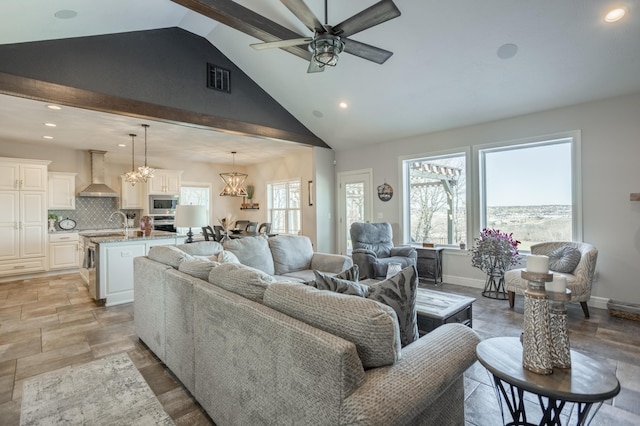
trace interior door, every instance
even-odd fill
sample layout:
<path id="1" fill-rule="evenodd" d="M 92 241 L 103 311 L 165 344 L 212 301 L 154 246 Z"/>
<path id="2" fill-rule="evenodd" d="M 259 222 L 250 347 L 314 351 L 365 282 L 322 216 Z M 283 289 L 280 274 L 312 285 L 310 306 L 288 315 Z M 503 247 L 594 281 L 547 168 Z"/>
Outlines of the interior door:
<path id="1" fill-rule="evenodd" d="M 338 192 L 339 196 L 338 205 L 338 230 L 339 254 L 351 255 L 351 243 L 349 231 L 352 222 L 369 222 L 372 218 L 372 169 L 338 173 Z"/>

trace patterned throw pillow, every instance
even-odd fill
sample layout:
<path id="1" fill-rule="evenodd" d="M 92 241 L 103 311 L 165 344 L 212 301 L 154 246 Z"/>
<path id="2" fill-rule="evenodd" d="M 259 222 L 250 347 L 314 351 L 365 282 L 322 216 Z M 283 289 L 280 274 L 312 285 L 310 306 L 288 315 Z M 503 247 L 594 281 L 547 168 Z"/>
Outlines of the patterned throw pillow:
<path id="1" fill-rule="evenodd" d="M 403 347 L 413 342 L 419 338 L 417 323 L 416 304 L 416 292 L 418 281 L 417 271 L 413 265 L 405 268 L 399 273 L 390 278 L 378 283 L 371 284 L 369 294 L 367 297 L 387 305 L 394 309 L 397 315 L 400 329 L 401 346 Z"/>
<path id="2" fill-rule="evenodd" d="M 358 282 L 346 279 L 339 278 L 338 276 L 330 276 L 318 271 L 314 270 L 315 281 L 308 282 L 304 283 L 320 290 L 327 290 L 339 293 L 363 297 L 367 297 L 369 293 L 369 287 L 358 283 Z"/>
<path id="3" fill-rule="evenodd" d="M 352 267 L 346 270 L 341 272 L 334 277 L 338 278 L 343 279 L 355 282 L 359 282 L 359 268 L 357 264 L 354 264 Z"/>
<path id="4" fill-rule="evenodd" d="M 571 273 L 574 271 L 581 259 L 581 252 L 576 248 L 568 246 L 564 246 L 556 249 L 549 255 L 549 269 L 556 272 L 563 273 Z"/>

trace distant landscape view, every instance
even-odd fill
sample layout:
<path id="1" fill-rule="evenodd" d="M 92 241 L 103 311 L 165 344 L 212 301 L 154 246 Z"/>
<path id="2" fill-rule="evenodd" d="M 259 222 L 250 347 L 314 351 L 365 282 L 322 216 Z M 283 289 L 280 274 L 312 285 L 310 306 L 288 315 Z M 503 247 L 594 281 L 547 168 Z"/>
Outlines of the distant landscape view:
<path id="1" fill-rule="evenodd" d="M 571 205 L 542 205 L 540 206 L 509 206 L 487 207 L 487 227 L 498 229 L 504 232 L 513 233 L 514 237 L 521 242 L 519 250 L 529 250 L 532 244 L 545 241 L 572 241 L 572 216 Z"/>

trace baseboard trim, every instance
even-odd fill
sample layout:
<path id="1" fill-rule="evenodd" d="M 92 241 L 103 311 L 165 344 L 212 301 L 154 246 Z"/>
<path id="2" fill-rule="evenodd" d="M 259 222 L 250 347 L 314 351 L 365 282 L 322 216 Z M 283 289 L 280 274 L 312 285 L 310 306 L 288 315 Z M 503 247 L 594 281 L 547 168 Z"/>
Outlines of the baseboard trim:
<path id="1" fill-rule="evenodd" d="M 78 273 L 80 269 L 76 268 L 69 269 L 63 269 L 51 271 L 24 274 L 20 274 L 0 277 L 0 283 L 5 283 L 5 282 L 25 280 L 39 278 L 50 277 L 67 274 Z"/>
<path id="2" fill-rule="evenodd" d="M 485 281 L 482 279 L 476 279 L 464 277 L 449 275 L 444 275 L 443 278 L 444 282 L 457 285 L 479 289 L 484 289 Z M 608 310 L 607 304 L 610 299 L 601 297 L 591 296 L 587 304 L 590 307 Z"/>

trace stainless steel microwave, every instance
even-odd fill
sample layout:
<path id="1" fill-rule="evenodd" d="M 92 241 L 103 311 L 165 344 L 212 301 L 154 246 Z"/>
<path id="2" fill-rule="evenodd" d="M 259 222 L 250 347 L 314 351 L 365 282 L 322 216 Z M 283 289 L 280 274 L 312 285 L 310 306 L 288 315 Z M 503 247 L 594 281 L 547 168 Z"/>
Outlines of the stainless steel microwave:
<path id="1" fill-rule="evenodd" d="M 153 195 L 149 195 L 149 214 L 171 215 L 175 215 L 176 207 L 179 202 L 179 195 L 171 195 L 155 194 Z"/>

